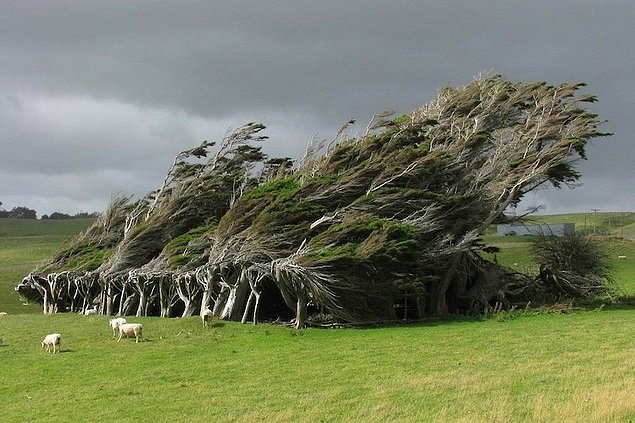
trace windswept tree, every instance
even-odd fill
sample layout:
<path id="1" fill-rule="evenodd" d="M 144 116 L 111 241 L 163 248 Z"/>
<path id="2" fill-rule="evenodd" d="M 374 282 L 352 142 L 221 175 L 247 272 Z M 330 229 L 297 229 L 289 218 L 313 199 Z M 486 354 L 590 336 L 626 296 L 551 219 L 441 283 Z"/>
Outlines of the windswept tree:
<path id="1" fill-rule="evenodd" d="M 560 236 L 539 236 L 532 243 L 532 253 L 540 268 L 538 278 L 540 282 L 539 287 L 545 296 L 549 296 L 558 301 L 580 298 L 590 299 L 602 295 L 610 294 L 614 282 L 610 274 L 609 257 L 597 239 L 577 233 L 573 233 Z"/>
<path id="2" fill-rule="evenodd" d="M 482 246 L 480 238 L 487 227 L 500 217 L 508 206 L 516 203 L 528 192 L 546 183 L 557 187 L 575 182 L 579 176 L 575 168 L 576 161 L 585 158 L 585 146 L 590 139 L 607 134 L 599 133 L 597 116 L 581 108 L 582 103 L 596 101 L 593 96 L 576 94 L 583 84 L 515 83 L 497 75 L 481 78 L 463 87 L 442 89 L 435 100 L 405 116 L 389 119 L 384 115 L 359 138 L 347 138 L 332 146 L 325 155 L 306 158 L 294 177 L 278 179 L 245 195 L 222 219 L 216 233 L 216 242 L 221 245 L 241 245 L 241 259 L 234 261 L 236 275 L 259 263 L 259 258 L 246 259 L 244 252 L 247 244 L 268 245 L 268 260 L 290 257 L 309 274 L 319 275 L 322 285 L 317 288 L 308 285 L 309 278 L 303 277 L 292 283 L 285 281 L 284 273 L 272 278 L 282 292 L 292 285 L 290 307 L 303 296 L 315 288 L 334 301 L 328 310 L 339 318 L 352 315 L 362 318 L 394 318 L 395 306 L 407 292 L 415 294 L 415 303 L 428 314 L 441 314 L 466 308 L 475 302 L 486 302 L 517 285 L 515 278 L 508 280 L 499 268 L 483 261 L 477 253 Z M 229 248 L 218 248 L 226 261 Z M 209 262 L 219 260 L 212 255 Z"/>
<path id="3" fill-rule="evenodd" d="M 376 114 L 360 137 L 347 136 L 349 121 L 331 142 L 311 142 L 297 168 L 288 158 L 268 159 L 252 144 L 263 140 L 262 125 L 252 123 L 227 135 L 212 158 L 205 162 L 211 142 L 178 154 L 160 189 L 134 204 L 125 205 L 126 222 L 118 233 L 119 242 L 97 269 L 104 298 L 118 297 L 123 309 L 146 313 L 155 309 L 163 315 L 179 306 L 184 315 L 209 306 L 222 318 L 256 322 L 260 308 L 274 297 L 295 316 L 295 327 L 303 327 L 312 313 L 341 321 L 387 320 L 464 311 L 514 296 L 523 291 L 523 279 L 482 258 L 482 233 L 512 205 L 517 204 L 525 194 L 547 183 L 559 187 L 577 182 L 576 161 L 586 158 L 585 147 L 591 139 L 607 135 L 599 131 L 600 119 L 582 106 L 596 98 L 579 92 L 584 84 L 515 83 L 499 75 L 485 75 L 462 87 L 441 89 L 434 100 L 406 115 Z M 69 253 L 67 263 L 78 260 Z"/>

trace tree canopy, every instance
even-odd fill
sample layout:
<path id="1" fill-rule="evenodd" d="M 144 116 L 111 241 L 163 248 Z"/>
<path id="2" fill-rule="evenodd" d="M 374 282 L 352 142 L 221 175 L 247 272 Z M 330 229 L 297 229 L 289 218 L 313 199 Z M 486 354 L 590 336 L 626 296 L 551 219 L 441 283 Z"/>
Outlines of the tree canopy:
<path id="1" fill-rule="evenodd" d="M 29 209 L 28 207 L 21 206 L 17 206 L 10 210 L 11 211 L 0 210 L 0 218 L 25 219 L 37 219 L 37 214 L 36 210 Z M 2 204 L 0 201 L 0 205 Z"/>
<path id="2" fill-rule="evenodd" d="M 347 136 L 343 127 L 333 141 L 310 142 L 301 161 L 295 165 L 290 158 L 267 158 L 258 144 L 267 140 L 262 124 L 250 123 L 227 134 L 212 155 L 213 141 L 177 154 L 160 188 L 137 201 L 118 197 L 89 230 L 47 264 L 22 281 L 21 292 L 46 292 L 49 310 L 97 305 L 103 313 L 185 315 L 210 307 L 220 318 L 255 322 L 265 310 L 272 316 L 291 312 L 296 326 L 303 327 L 309 318 L 351 321 L 387 320 L 462 311 L 497 300 L 506 300 L 523 291 L 523 278 L 481 258 L 483 232 L 527 193 L 547 183 L 557 187 L 574 184 L 580 176 L 575 163 L 586 158 L 585 149 L 589 140 L 607 135 L 597 129 L 602 122 L 583 106 L 596 98 L 579 92 L 584 85 L 513 82 L 500 75 L 485 75 L 462 87 L 441 89 L 434 100 L 406 115 L 378 113 L 359 136 Z M 51 285 L 84 292 L 82 304 L 75 304 Z"/>

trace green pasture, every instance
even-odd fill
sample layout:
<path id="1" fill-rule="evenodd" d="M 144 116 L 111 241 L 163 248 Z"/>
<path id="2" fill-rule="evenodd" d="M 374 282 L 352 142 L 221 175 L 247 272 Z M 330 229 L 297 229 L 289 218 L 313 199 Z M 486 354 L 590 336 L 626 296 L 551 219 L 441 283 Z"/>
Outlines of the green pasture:
<path id="1" fill-rule="evenodd" d="M 156 317 L 128 318 L 144 325 L 145 340 L 136 345 L 133 339 L 113 340 L 107 316 L 85 316 L 74 314 L 41 315 L 37 307 L 23 306 L 13 291 L 15 284 L 39 262 L 46 259 L 72 234 L 88 226 L 88 222 L 55 221 L 63 226 L 39 227 L 44 221 L 24 222 L 0 221 L 0 310 L 10 314 L 0 317 L 0 405 L 0 422 L 119 421 L 123 422 L 228 420 L 233 421 L 316 421 L 331 422 L 438 421 L 442 422 L 579 421 L 635 422 L 635 307 L 609 306 L 566 314 L 550 314 L 533 310 L 501 312 L 486 319 L 436 320 L 418 324 L 366 329 L 308 329 L 296 331 L 282 325 L 243 325 L 233 322 L 217 322 L 205 329 L 198 317 L 168 319 Z M 617 280 L 635 294 L 635 247 L 632 242 L 611 238 L 606 240 Z M 486 241 L 502 247 L 496 258 L 503 265 L 532 268 L 529 252 L 529 238 L 486 236 Z M 53 355 L 40 349 L 40 340 L 51 331 L 63 334 L 61 353 Z"/>
<path id="2" fill-rule="evenodd" d="M 0 239 L 8 238 L 41 236 L 48 237 L 58 237 L 62 239 L 66 239 L 80 232 L 90 226 L 95 219 L 89 218 L 75 219 L 53 220 L 19 219 L 12 219 L 0 218 Z"/>
<path id="3" fill-rule="evenodd" d="M 574 223 L 577 231 L 587 234 L 604 235 L 611 235 L 625 238 L 635 240 L 635 212 L 594 212 L 590 211 L 585 213 L 551 215 L 540 215 L 532 216 L 527 219 L 527 224 L 536 223 Z"/>
<path id="4" fill-rule="evenodd" d="M 64 421 L 272 421 L 340 422 L 357 421 L 380 422 L 388 421 L 499 422 L 522 421 L 633 421 L 635 417 L 635 309 L 597 310 L 568 314 L 506 315 L 486 320 L 438 321 L 424 324 L 367 329 L 308 329 L 297 332 L 287 327 L 264 324 L 255 326 L 219 321 L 204 329 L 198 317 L 181 319 L 129 318 L 144 324 L 145 341 L 135 344 L 134 339 L 113 340 L 106 316 L 85 316 L 74 314 L 15 316 L 0 316 L 0 333 L 5 345 L 0 348 L 0 399 L 3 422 Z M 41 350 L 39 342 L 49 332 L 60 332 L 63 338 L 60 354 L 53 355 Z"/>
<path id="5" fill-rule="evenodd" d="M 26 219 L 0 219 L 0 310 L 9 313 L 30 313 L 39 311 L 39 307 L 31 306 L 23 306 L 14 289 L 21 279 L 40 263 L 51 258 L 64 241 L 88 227 L 95 219 L 44 220 Z"/>

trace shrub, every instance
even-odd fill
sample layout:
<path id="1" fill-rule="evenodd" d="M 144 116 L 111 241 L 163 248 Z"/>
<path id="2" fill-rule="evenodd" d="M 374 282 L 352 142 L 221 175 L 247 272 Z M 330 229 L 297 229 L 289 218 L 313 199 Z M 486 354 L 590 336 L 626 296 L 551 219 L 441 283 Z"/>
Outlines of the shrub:
<path id="1" fill-rule="evenodd" d="M 532 252 L 536 262 L 540 268 L 539 280 L 544 288 L 548 293 L 557 297 L 580 298 L 590 298 L 603 294 L 610 294 L 612 281 L 610 271 L 608 257 L 597 240 L 577 233 L 560 236 L 538 236 L 532 243 Z"/>

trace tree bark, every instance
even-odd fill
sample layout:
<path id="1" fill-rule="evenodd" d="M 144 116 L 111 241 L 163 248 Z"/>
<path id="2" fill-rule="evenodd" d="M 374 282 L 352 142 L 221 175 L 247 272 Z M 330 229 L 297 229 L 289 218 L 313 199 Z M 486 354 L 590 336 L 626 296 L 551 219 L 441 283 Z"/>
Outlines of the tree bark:
<path id="1" fill-rule="evenodd" d="M 249 314 L 250 308 L 251 308 L 256 296 L 254 292 L 252 291 L 249 296 L 246 306 L 245 306 L 243 315 L 241 321 L 242 324 L 245 324 L 247 320 Z"/>
<path id="2" fill-rule="evenodd" d="M 221 311 L 223 310 L 227 301 L 229 294 L 229 288 L 227 285 L 223 285 L 216 301 L 213 308 L 213 312 L 214 316 L 220 316 Z"/>
<path id="3" fill-rule="evenodd" d="M 450 259 L 448 268 L 443 278 L 432 287 L 430 310 L 433 315 L 444 316 L 448 314 L 448 307 L 446 295 L 447 292 L 455 275 L 458 265 L 463 253 L 454 253 Z"/>
<path id="4" fill-rule="evenodd" d="M 296 309 L 296 315 L 295 328 L 298 329 L 304 328 L 306 325 L 306 321 L 308 316 L 307 303 L 308 299 L 304 291 L 300 290 L 298 293 Z"/>
<path id="5" fill-rule="evenodd" d="M 107 283 L 107 288 L 106 309 L 106 315 L 112 316 L 113 312 L 114 297 L 113 290 L 113 282 L 108 283 L 109 282 L 104 282 Z"/>

